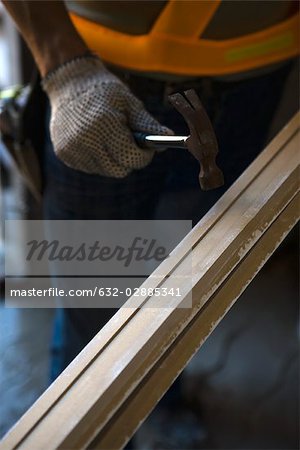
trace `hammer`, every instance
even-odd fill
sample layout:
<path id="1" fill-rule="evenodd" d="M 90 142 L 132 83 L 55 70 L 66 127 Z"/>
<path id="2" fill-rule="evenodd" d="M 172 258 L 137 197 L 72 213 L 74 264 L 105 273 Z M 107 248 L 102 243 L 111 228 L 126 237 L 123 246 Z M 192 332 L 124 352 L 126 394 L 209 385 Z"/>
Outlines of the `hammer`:
<path id="1" fill-rule="evenodd" d="M 192 89 L 184 92 L 185 97 L 179 93 L 172 94 L 168 98 L 170 102 L 178 112 L 182 114 L 188 125 L 190 132 L 190 136 L 171 136 L 149 135 L 142 133 L 134 133 L 135 140 L 141 148 L 150 149 L 158 151 L 168 148 L 183 148 L 188 149 L 193 156 L 199 161 L 200 165 L 199 181 L 202 190 L 208 190 L 218 188 L 224 184 L 224 179 L 223 174 L 216 163 L 216 158 L 218 151 L 218 143 L 211 123 L 195 91 Z"/>

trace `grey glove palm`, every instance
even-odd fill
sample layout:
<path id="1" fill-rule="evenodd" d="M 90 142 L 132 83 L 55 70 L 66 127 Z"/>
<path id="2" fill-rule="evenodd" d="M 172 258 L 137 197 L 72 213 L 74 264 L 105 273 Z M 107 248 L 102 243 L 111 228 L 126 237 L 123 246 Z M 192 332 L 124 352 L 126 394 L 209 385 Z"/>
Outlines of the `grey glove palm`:
<path id="1" fill-rule="evenodd" d="M 70 62 L 62 66 L 43 80 L 43 87 L 50 99 L 51 107 L 51 121 L 50 125 L 51 137 L 57 156 L 67 165 L 75 169 L 85 172 L 119 178 L 125 177 L 134 169 L 141 169 L 151 162 L 154 152 L 140 149 L 135 143 L 132 135 L 132 131 L 139 131 L 151 134 L 173 134 L 171 130 L 161 125 L 144 109 L 143 105 L 119 79 L 107 70 L 97 57 L 85 57 Z"/>

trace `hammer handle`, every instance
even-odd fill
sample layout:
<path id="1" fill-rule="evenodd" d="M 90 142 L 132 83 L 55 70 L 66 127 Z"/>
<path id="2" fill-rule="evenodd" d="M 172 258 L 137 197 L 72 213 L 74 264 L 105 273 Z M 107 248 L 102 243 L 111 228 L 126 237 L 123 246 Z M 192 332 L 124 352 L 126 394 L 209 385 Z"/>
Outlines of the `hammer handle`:
<path id="1" fill-rule="evenodd" d="M 151 150 L 162 151 L 168 148 L 187 148 L 186 142 L 189 136 L 176 136 L 154 135 L 149 135 L 145 133 L 139 132 L 134 132 L 133 135 L 136 142 L 139 147 L 143 149 L 147 149 Z"/>

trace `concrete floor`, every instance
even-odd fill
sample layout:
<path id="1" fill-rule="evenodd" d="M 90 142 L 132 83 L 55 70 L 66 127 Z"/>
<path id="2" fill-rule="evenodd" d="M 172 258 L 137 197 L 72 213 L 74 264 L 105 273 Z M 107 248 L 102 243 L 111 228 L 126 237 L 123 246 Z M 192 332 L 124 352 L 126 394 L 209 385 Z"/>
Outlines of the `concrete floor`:
<path id="1" fill-rule="evenodd" d="M 49 344 L 52 331 L 52 324 L 53 310 L 41 309 L 11 309 L 5 308 L 2 302 L 0 309 L 1 336 L 0 345 L 0 435 L 2 436 L 28 408 L 45 389 L 49 383 L 48 379 L 49 353 Z"/>

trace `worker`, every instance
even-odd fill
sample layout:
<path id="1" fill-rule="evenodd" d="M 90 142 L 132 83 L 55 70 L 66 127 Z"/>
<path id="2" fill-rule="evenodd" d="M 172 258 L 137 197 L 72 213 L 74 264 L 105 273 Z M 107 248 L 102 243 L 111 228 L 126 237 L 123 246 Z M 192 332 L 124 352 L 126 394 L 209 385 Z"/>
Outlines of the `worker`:
<path id="1" fill-rule="evenodd" d="M 45 164 L 44 213 L 46 219 L 191 219 L 195 224 L 264 148 L 269 127 L 281 97 L 285 82 L 298 51 L 298 1 L 188 1 L 184 0 L 154 1 L 67 1 L 17 1 L 2 0 L 30 49 L 42 78 L 42 86 L 48 95 L 51 107 L 50 134 L 45 141 Z M 198 163 L 187 151 L 173 150 L 157 153 L 140 149 L 133 139 L 132 131 L 142 131 L 151 134 L 187 134 L 186 125 L 166 100 L 169 93 L 195 88 L 213 122 L 219 145 L 219 163 L 225 175 L 225 187 L 209 192 L 201 192 L 198 185 Z M 57 310 L 54 353 L 53 378 L 58 375 L 99 330 L 115 311 L 110 309 L 71 309 Z"/>

